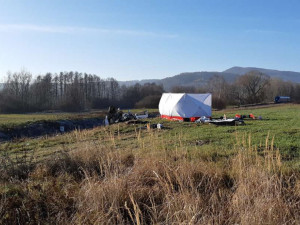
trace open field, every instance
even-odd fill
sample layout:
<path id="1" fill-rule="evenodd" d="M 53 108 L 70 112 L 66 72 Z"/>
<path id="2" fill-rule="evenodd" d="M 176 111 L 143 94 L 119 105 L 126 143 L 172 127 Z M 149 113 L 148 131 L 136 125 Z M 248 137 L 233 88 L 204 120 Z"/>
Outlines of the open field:
<path id="1" fill-rule="evenodd" d="M 13 128 L 17 126 L 23 126 L 27 124 L 36 122 L 41 121 L 47 121 L 66 120 L 82 119 L 86 118 L 103 117 L 104 113 L 101 111 L 92 111 L 94 112 L 82 113 L 39 113 L 17 114 L 0 114 L 0 129 L 4 127 L 11 128 Z"/>
<path id="2" fill-rule="evenodd" d="M 213 125 L 165 121 L 158 118 L 148 119 L 150 123 L 162 122 L 166 130 L 146 129 L 140 124 L 134 125 L 118 124 L 107 127 L 98 127 L 91 130 L 76 131 L 57 136 L 18 140 L 1 144 L 0 215 L 1 223 L 18 223 L 103 224 L 229 224 L 299 224 L 300 206 L 300 106 L 289 104 L 270 108 L 248 109 L 236 111 L 230 110 L 214 112 L 214 117 L 225 115 L 229 117 L 238 113 L 246 115 L 252 113 L 257 116 L 262 116 L 263 120 L 246 120 L 246 126 L 226 127 L 217 127 Z"/>
<path id="3" fill-rule="evenodd" d="M 16 114 L 0 114 L 0 131 L 4 129 L 12 129 L 18 127 L 26 126 L 26 125 L 43 121 L 47 121 L 70 120 L 78 120 L 96 118 L 104 118 L 107 110 L 93 110 L 88 112 L 72 113 L 64 113 L 56 112 L 38 113 Z M 140 112 L 141 110 L 134 109 L 130 112 L 137 113 L 135 112 Z M 155 112 L 158 110 L 156 109 L 149 109 L 150 114 L 151 112 Z M 127 110 L 124 111 L 127 112 Z"/>
<path id="4" fill-rule="evenodd" d="M 147 120 L 151 123 L 162 123 L 168 128 L 159 133 L 160 137 L 164 138 L 170 148 L 175 148 L 179 133 L 182 136 L 180 141 L 188 150 L 193 150 L 196 144 L 198 144 L 200 154 L 214 155 L 220 157 L 234 154 L 233 149 L 237 141 L 236 136 L 240 138 L 246 135 L 251 135 L 251 142 L 259 149 L 264 147 L 266 136 L 274 138 L 274 146 L 280 150 L 282 156 L 291 167 L 300 169 L 299 159 L 300 155 L 300 105 L 279 105 L 278 107 L 267 108 L 236 110 L 232 109 L 228 110 L 213 112 L 213 117 L 220 117 L 225 113 L 227 117 L 233 117 L 236 113 L 244 115 L 252 113 L 257 116 L 262 116 L 263 120 L 259 120 L 245 119 L 246 126 L 225 126 L 203 125 L 199 124 L 168 121 L 157 118 Z M 45 156 L 51 156 L 52 153 L 65 148 L 70 148 L 77 141 L 78 132 L 74 132 L 63 135 L 41 137 L 36 139 L 28 138 L 1 144 L 1 148 L 8 148 L 7 153 L 9 154 L 14 153 L 22 155 L 25 150 L 29 153 L 34 150 L 34 155 L 38 158 Z M 93 141 L 105 141 L 104 137 L 107 132 L 118 132 L 124 137 L 118 144 L 121 148 L 125 148 L 129 145 L 131 145 L 132 137 L 139 128 L 145 125 L 132 125 L 121 124 L 115 125 L 108 128 L 100 127 L 94 129 L 90 131 L 82 131 L 89 134 L 82 141 L 86 142 Z M 41 118 L 47 119 L 78 118 L 78 115 L 85 118 L 89 116 L 99 116 L 99 113 L 85 114 L 42 115 L 37 115 Z M 11 119 L 7 119 L 6 123 L 12 123 L 18 121 L 33 121 L 36 117 L 32 115 L 17 115 L 16 119 L 13 114 Z M 145 130 L 141 130 L 141 135 L 145 134 Z"/>

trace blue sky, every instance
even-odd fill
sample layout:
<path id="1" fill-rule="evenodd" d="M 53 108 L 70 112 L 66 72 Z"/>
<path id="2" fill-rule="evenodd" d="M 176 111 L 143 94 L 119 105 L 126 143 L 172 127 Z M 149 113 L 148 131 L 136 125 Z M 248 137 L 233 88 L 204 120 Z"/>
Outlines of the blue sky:
<path id="1" fill-rule="evenodd" d="M 283 1 L 273 0 L 173 0 L 73 0 L 0 0 L 0 79 L 4 77 L 8 71 L 17 71 L 24 68 L 36 75 L 47 72 L 74 71 L 93 73 L 105 78 L 112 77 L 123 80 L 162 78 L 189 71 L 221 71 L 234 66 L 251 66 L 285 70 L 300 71 L 300 0 Z"/>

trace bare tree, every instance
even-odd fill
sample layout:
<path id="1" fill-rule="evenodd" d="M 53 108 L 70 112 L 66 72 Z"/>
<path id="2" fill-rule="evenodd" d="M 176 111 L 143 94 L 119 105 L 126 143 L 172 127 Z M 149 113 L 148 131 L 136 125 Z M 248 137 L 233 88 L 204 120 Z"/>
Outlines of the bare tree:
<path id="1" fill-rule="evenodd" d="M 241 102 L 244 103 L 249 104 L 258 103 L 264 100 L 265 98 L 266 91 L 266 87 L 270 84 L 270 78 L 269 76 L 257 71 L 250 71 L 244 75 L 239 77 L 236 82 L 237 85 L 239 90 L 239 97 Z"/>
<path id="2" fill-rule="evenodd" d="M 212 103 L 213 108 L 220 109 L 222 109 L 226 107 L 228 101 L 229 93 L 229 85 L 226 81 L 224 77 L 220 75 L 214 75 L 209 79 L 207 87 L 209 92 L 210 92 L 214 95 L 212 95 L 213 99 Z"/>
<path id="3" fill-rule="evenodd" d="M 228 86 L 229 86 L 224 77 L 220 75 L 214 75 L 209 79 L 208 86 L 208 90 L 214 94 L 214 96 L 220 99 L 226 99 L 228 91 Z"/>
<path id="4" fill-rule="evenodd" d="M 4 105 L 1 107 L 6 107 L 10 109 L 11 111 L 15 112 L 22 111 L 27 109 L 29 105 L 30 95 L 30 84 L 32 76 L 31 73 L 28 72 L 24 70 L 19 71 L 21 72 L 10 73 L 9 71 L 8 75 L 7 80 L 4 86 L 3 92 L 6 99 L 3 99 Z"/>
<path id="5" fill-rule="evenodd" d="M 8 78 L 3 90 L 0 93 L 0 111 L 5 112 L 21 112 L 38 111 L 54 109 L 60 109 L 66 111 L 77 111 L 89 108 L 105 108 L 112 104 L 115 104 L 121 107 L 134 107 L 137 102 L 141 101 L 139 105 L 141 107 L 147 105 L 155 105 L 163 92 L 163 86 L 152 83 L 148 83 L 144 85 L 137 84 L 131 87 L 124 86 L 120 87 L 119 82 L 113 78 L 102 79 L 96 75 L 90 74 L 84 74 L 76 72 L 62 72 L 53 75 L 49 73 L 37 76 L 31 83 L 31 74 L 25 71 L 15 73 L 8 73 Z"/>

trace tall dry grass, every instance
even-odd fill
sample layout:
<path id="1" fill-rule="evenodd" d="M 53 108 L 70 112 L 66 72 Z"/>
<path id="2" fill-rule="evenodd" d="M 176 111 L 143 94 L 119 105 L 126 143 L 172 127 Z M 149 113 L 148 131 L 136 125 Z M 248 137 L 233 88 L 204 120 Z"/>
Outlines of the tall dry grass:
<path id="1" fill-rule="evenodd" d="M 69 224 L 300 224 L 300 179 L 297 173 L 283 173 L 279 150 L 274 148 L 273 140 L 267 136 L 264 152 L 258 152 L 256 147 L 251 145 L 251 135 L 241 137 L 237 134 L 236 155 L 225 162 L 220 166 L 206 158 L 193 159 L 180 140 L 184 138 L 182 133 L 178 134 L 178 143 L 176 148 L 171 151 L 168 147 L 168 140 L 163 139 L 157 132 L 150 129 L 144 131 L 136 130 L 128 147 L 118 147 L 119 143 L 123 141 L 123 136 L 118 128 L 114 131 L 104 129 L 100 132 L 107 134 L 100 141 L 84 142 L 87 133 L 78 131 L 73 134 L 78 140 L 75 150 L 63 154 L 31 169 L 25 179 L 2 179 L 1 185 L 0 220 L 1 224 L 33 224 L 42 223 Z M 9 170 L 6 168 L 2 173 Z"/>

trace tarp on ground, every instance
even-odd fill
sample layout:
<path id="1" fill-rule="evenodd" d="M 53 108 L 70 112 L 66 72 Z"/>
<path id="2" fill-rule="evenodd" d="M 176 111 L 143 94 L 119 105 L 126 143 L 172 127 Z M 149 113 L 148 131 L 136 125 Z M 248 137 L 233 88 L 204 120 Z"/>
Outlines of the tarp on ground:
<path id="1" fill-rule="evenodd" d="M 212 100 L 212 96 L 210 93 L 200 94 L 178 93 L 164 93 L 161 98 L 159 105 L 159 111 L 162 118 L 182 120 L 186 119 L 190 119 L 192 121 L 199 118 L 203 116 L 211 117 L 212 113 L 211 104 Z"/>

